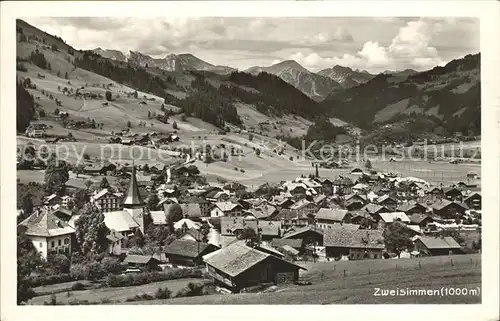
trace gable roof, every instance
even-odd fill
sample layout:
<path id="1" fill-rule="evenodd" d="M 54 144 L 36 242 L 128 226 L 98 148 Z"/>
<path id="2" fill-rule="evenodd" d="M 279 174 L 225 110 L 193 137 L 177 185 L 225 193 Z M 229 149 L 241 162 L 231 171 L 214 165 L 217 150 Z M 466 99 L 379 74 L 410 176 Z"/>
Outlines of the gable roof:
<path id="1" fill-rule="evenodd" d="M 404 203 L 398 206 L 398 211 L 405 212 L 406 212 L 412 209 L 417 207 L 421 207 L 425 209 L 426 211 L 427 207 L 419 203 L 413 202 L 406 202 L 408 203 Z"/>
<path id="2" fill-rule="evenodd" d="M 167 256 L 172 255 L 177 255 L 192 258 L 196 258 L 206 250 L 210 246 L 214 246 L 207 243 L 200 242 L 189 240 L 183 240 L 177 239 L 172 242 L 166 247 L 164 251 Z"/>
<path id="3" fill-rule="evenodd" d="M 261 231 L 261 235 L 276 236 L 280 236 L 281 232 L 281 222 L 279 221 L 262 221 L 258 222 L 258 227 Z"/>
<path id="4" fill-rule="evenodd" d="M 343 223 L 337 223 L 330 225 L 329 229 L 339 229 L 358 230 L 360 227 L 361 226 L 357 224 Z"/>
<path id="5" fill-rule="evenodd" d="M 271 245 L 274 247 L 279 247 L 288 246 L 292 248 L 301 248 L 302 246 L 303 240 L 301 239 L 274 239 L 271 241 Z"/>
<path id="6" fill-rule="evenodd" d="M 152 256 L 134 255 L 127 255 L 124 260 L 123 263 L 128 264 L 128 263 L 147 264 L 152 260 L 159 262 L 160 261 Z"/>
<path id="7" fill-rule="evenodd" d="M 291 238 L 293 237 L 309 231 L 315 232 L 316 233 L 320 235 L 323 235 L 324 232 L 323 229 L 313 226 L 305 226 L 307 227 L 300 228 L 286 233 L 283 237 L 284 238 Z"/>
<path id="8" fill-rule="evenodd" d="M 260 206 L 246 211 L 250 213 L 253 215 L 258 219 L 265 219 L 272 215 L 276 210 L 276 207 L 275 207 L 271 205 L 264 204 Z"/>
<path id="9" fill-rule="evenodd" d="M 274 219 L 277 220 L 291 220 L 295 219 L 306 218 L 304 215 L 300 214 L 297 210 L 287 209 L 282 209 L 275 215 Z"/>
<path id="10" fill-rule="evenodd" d="M 378 214 L 384 222 L 389 223 L 391 223 L 397 220 L 399 220 L 403 222 L 410 222 L 410 220 L 407 215 L 403 212 L 390 212 L 388 213 L 380 213 Z"/>
<path id="11" fill-rule="evenodd" d="M 290 206 L 290 209 L 295 210 L 301 209 L 302 208 L 310 204 L 314 204 L 313 203 L 305 199 L 302 199 L 298 201 Z"/>
<path id="12" fill-rule="evenodd" d="M 73 228 L 65 222 L 56 217 L 53 213 L 45 209 L 42 209 L 35 212 L 19 224 L 26 227 L 25 235 L 34 236 L 50 237 L 69 234 L 74 233 L 75 229 Z"/>
<path id="13" fill-rule="evenodd" d="M 220 217 L 221 231 L 221 235 L 233 235 L 234 232 L 239 229 L 244 229 L 248 227 L 251 228 L 257 233 L 257 224 L 258 224 L 256 220 L 246 220 L 242 217 Z"/>
<path id="14" fill-rule="evenodd" d="M 198 230 L 194 228 L 188 228 L 184 233 L 179 236 L 179 239 L 181 239 L 186 235 L 188 235 L 192 237 L 197 241 L 203 241 L 204 235 Z"/>
<path id="15" fill-rule="evenodd" d="M 223 212 L 226 212 L 231 211 L 239 207 L 241 208 L 241 205 L 236 203 L 228 202 L 217 202 L 213 204 Z"/>
<path id="16" fill-rule="evenodd" d="M 416 213 L 409 216 L 410 222 L 415 224 L 419 224 L 426 219 L 427 219 L 433 220 L 430 216 L 422 214 L 421 214 Z"/>
<path id="17" fill-rule="evenodd" d="M 378 204 L 369 203 L 360 209 L 363 210 L 370 214 L 374 214 L 384 210 L 387 211 L 388 209 L 383 206 Z"/>
<path id="18" fill-rule="evenodd" d="M 275 256 L 247 246 L 238 242 L 237 242 L 204 257 L 205 262 L 209 265 L 217 269 L 222 271 L 232 277 L 236 276 L 247 270 L 258 263 L 270 258 L 305 270 L 304 268 L 289 262 L 280 259 Z"/>
<path id="19" fill-rule="evenodd" d="M 379 204 L 387 200 L 392 200 L 392 201 L 396 202 L 398 201 L 389 195 L 385 194 L 386 195 L 383 195 L 377 199 L 377 203 L 379 203 Z"/>
<path id="20" fill-rule="evenodd" d="M 110 230 L 113 229 L 119 232 L 128 231 L 134 228 L 140 227 L 139 225 L 132 217 L 129 212 L 125 211 L 112 211 L 110 212 L 103 213 L 105 217 L 104 220 L 105 224 Z"/>
<path id="21" fill-rule="evenodd" d="M 465 209 L 467 209 L 467 208 L 464 204 L 450 201 L 446 199 L 442 199 L 437 201 L 431 205 L 431 208 L 435 210 L 441 210 L 448 206 L 452 205 L 450 204 L 455 204 Z"/>
<path id="22" fill-rule="evenodd" d="M 342 221 L 348 212 L 348 210 L 341 209 L 337 208 L 321 208 L 316 214 L 316 219 L 328 220 L 340 222 Z"/>
<path id="23" fill-rule="evenodd" d="M 155 225 L 166 225 L 167 223 L 166 219 L 166 215 L 164 211 L 150 211 L 150 215 L 152 219 L 152 224 Z"/>
<path id="24" fill-rule="evenodd" d="M 358 248 L 385 249 L 385 247 L 382 232 L 381 230 L 354 230 L 342 228 L 337 229 L 329 229 L 325 230 L 324 239 L 324 247 L 335 247 Z"/>
<path id="25" fill-rule="evenodd" d="M 124 238 L 122 234 L 120 233 L 112 229 L 111 229 L 109 233 L 106 237 L 106 238 L 112 242 L 116 242 Z"/>
<path id="26" fill-rule="evenodd" d="M 195 222 L 188 218 L 183 218 L 174 224 L 174 228 L 177 229 L 181 229 L 184 224 L 186 224 L 188 228 L 189 229 L 193 228 L 195 229 L 199 229 L 201 225 L 200 223 Z"/>
<path id="27" fill-rule="evenodd" d="M 445 237 L 443 238 L 437 237 L 420 236 L 419 239 L 428 249 L 458 249 L 462 247 L 451 237 Z"/>

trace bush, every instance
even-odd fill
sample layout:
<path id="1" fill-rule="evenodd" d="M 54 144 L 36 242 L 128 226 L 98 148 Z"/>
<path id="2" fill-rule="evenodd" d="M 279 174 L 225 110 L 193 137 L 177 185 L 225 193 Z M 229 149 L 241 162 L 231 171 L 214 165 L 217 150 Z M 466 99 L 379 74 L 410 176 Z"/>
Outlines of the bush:
<path id="1" fill-rule="evenodd" d="M 172 125 L 172 126 L 174 130 L 178 130 L 178 124 L 174 121 Z"/>
<path id="2" fill-rule="evenodd" d="M 73 264 L 70 268 L 70 273 L 71 277 L 75 280 L 80 280 L 87 279 L 89 275 L 89 269 L 87 264 L 83 263 L 76 263 L 78 264 Z"/>
<path id="3" fill-rule="evenodd" d="M 176 297 L 188 297 L 199 296 L 203 295 L 204 284 L 200 282 L 195 283 L 193 282 L 189 282 L 187 286 L 179 291 L 176 295 Z"/>
<path id="4" fill-rule="evenodd" d="M 79 282 L 76 282 L 76 283 L 72 285 L 71 290 L 77 291 L 79 290 L 83 290 L 85 289 L 85 285 Z"/>
<path id="5" fill-rule="evenodd" d="M 70 261 L 65 255 L 61 254 L 57 254 L 53 255 L 49 255 L 47 261 L 47 266 L 48 270 L 52 272 L 54 274 L 66 274 L 70 272 Z"/>
<path id="6" fill-rule="evenodd" d="M 158 299 L 169 299 L 171 296 L 172 292 L 166 287 L 164 289 L 160 288 L 158 288 L 157 292 L 155 294 L 155 298 Z"/>
<path id="7" fill-rule="evenodd" d="M 105 94 L 105 96 L 106 100 L 111 101 L 112 99 L 112 93 L 110 91 L 106 91 Z"/>
<path id="8" fill-rule="evenodd" d="M 107 273 L 111 273 L 116 274 L 121 272 L 122 271 L 122 267 L 119 261 L 119 259 L 111 257 L 105 257 L 101 262 L 103 268 Z"/>
<path id="9" fill-rule="evenodd" d="M 28 277 L 27 280 L 32 288 L 44 285 L 49 285 L 61 283 L 66 282 L 75 281 L 75 280 L 71 274 L 66 273 L 63 273 L 59 274 L 46 276 L 44 275 L 34 276 Z"/>
<path id="10" fill-rule="evenodd" d="M 177 269 L 166 272 L 156 272 L 136 273 L 124 275 L 110 275 L 107 277 L 106 284 L 110 287 L 117 287 L 134 286 L 152 283 L 152 282 L 156 282 L 184 278 L 202 278 L 203 274 L 201 270 L 195 269 Z"/>
<path id="11" fill-rule="evenodd" d="M 96 280 L 101 278 L 105 276 L 106 274 L 106 272 L 100 262 L 91 262 L 88 266 L 89 271 L 88 278 L 90 280 Z"/>

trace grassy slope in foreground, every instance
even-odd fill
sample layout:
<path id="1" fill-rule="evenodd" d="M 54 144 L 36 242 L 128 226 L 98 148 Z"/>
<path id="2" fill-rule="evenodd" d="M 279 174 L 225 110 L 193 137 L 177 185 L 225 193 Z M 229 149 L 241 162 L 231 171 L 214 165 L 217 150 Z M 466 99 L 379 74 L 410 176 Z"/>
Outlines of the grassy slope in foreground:
<path id="1" fill-rule="evenodd" d="M 478 289 L 481 285 L 481 255 L 460 255 L 452 256 L 433 257 L 393 260 L 374 260 L 310 263 L 305 266 L 309 269 L 302 278 L 310 281 L 314 284 L 307 286 L 289 286 L 270 293 L 217 295 L 137 302 L 132 304 L 374 304 L 378 303 L 385 304 L 395 303 L 404 304 L 412 304 L 416 303 L 425 304 L 477 304 L 481 302 L 481 296 L 445 296 L 441 297 L 433 296 L 374 296 L 374 288 L 389 289 L 426 289 L 457 288 Z M 344 268 L 348 274 L 343 278 Z"/>

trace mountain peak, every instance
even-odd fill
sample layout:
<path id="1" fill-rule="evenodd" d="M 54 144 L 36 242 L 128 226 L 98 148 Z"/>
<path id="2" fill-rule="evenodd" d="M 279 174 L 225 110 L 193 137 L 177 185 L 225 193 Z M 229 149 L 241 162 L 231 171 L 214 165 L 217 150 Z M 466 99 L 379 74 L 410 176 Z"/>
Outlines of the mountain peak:
<path id="1" fill-rule="evenodd" d="M 339 65 L 334 65 L 332 69 L 335 71 L 342 72 L 352 72 L 353 70 L 349 67 L 347 67 Z"/>

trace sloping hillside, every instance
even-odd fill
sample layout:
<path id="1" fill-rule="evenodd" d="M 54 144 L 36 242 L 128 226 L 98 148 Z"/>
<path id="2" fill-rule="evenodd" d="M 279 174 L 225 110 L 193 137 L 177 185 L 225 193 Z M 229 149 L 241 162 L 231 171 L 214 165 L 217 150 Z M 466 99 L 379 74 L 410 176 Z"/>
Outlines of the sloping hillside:
<path id="1" fill-rule="evenodd" d="M 311 72 L 293 60 L 287 60 L 268 67 L 253 67 L 246 70 L 245 72 L 255 75 L 264 72 L 274 74 L 312 98 L 318 101 L 322 100 L 333 91 L 331 90 L 343 88 L 336 80 L 317 74 Z"/>
<path id="2" fill-rule="evenodd" d="M 396 121 L 401 115 L 411 115 L 432 118 L 450 132 L 459 131 L 471 131 L 475 133 L 480 133 L 480 54 L 474 54 L 452 61 L 443 67 L 436 67 L 431 70 L 414 74 L 410 72 L 402 74 L 380 74 L 370 81 L 360 86 L 333 93 L 321 105 L 334 116 L 350 122 L 363 128 L 370 128 L 375 125 Z"/>

